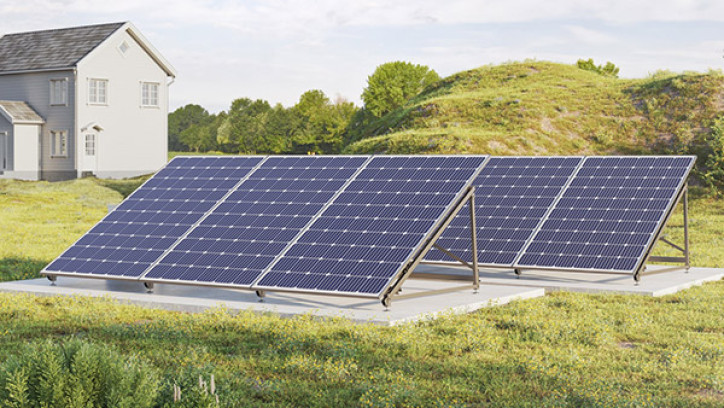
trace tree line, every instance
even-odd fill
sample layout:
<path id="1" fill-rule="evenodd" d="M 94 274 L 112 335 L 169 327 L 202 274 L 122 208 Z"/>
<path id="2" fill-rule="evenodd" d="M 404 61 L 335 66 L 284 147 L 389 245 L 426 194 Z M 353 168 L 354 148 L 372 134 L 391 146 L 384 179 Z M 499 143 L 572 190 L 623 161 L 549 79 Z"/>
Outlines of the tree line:
<path id="1" fill-rule="evenodd" d="M 277 104 L 273 106 L 266 100 L 243 98 L 235 99 L 228 110 L 214 115 L 201 106 L 192 103 L 182 107 L 169 114 L 168 126 L 169 150 L 175 151 L 198 152 L 219 151 L 229 153 L 256 154 L 328 154 L 339 153 L 346 144 L 359 139 L 385 115 L 402 106 L 428 86 L 440 79 L 437 73 L 428 67 L 407 62 L 396 61 L 379 65 L 368 78 L 367 85 L 362 94 L 363 106 L 359 107 L 343 98 L 332 100 L 320 90 L 310 90 L 302 94 L 295 105 L 288 107 Z"/>

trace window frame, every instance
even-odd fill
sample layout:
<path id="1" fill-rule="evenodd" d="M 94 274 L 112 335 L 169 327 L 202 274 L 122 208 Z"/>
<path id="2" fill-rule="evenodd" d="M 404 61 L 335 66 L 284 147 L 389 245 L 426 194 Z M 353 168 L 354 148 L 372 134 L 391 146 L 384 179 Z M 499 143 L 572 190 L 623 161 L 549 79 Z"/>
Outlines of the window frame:
<path id="1" fill-rule="evenodd" d="M 50 154 L 50 158 L 68 158 L 69 145 L 68 130 L 50 130 L 51 147 Z M 58 150 L 62 146 L 65 150 Z"/>
<path id="2" fill-rule="evenodd" d="M 49 78 L 49 106 L 68 106 L 69 101 L 68 82 L 68 77 L 60 77 L 56 78 Z M 57 96 L 55 90 L 55 83 L 61 83 L 61 92 L 63 97 L 61 102 L 58 102 L 54 96 L 58 97 Z"/>
<path id="3" fill-rule="evenodd" d="M 109 103 L 109 80 L 106 78 L 88 78 L 87 83 L 88 90 L 87 95 L 87 101 L 88 105 L 92 105 L 107 106 Z M 100 94 L 98 84 L 103 82 L 105 85 L 105 100 L 101 102 L 99 98 Z M 93 82 L 95 91 L 93 94 L 91 92 L 92 87 L 91 86 Z M 92 95 L 97 99 L 94 102 L 91 98 Z"/>
<path id="4" fill-rule="evenodd" d="M 151 81 L 141 81 L 141 102 L 140 106 L 143 108 L 160 108 L 160 83 Z M 151 87 L 155 86 L 156 91 L 155 98 L 155 104 L 151 104 L 151 98 L 150 87 L 148 95 L 145 95 L 146 92 L 145 87 L 147 86 Z"/>
<path id="5" fill-rule="evenodd" d="M 94 133 L 86 133 L 84 136 L 84 150 L 85 156 L 91 156 L 95 157 L 97 152 L 97 135 Z M 89 136 L 92 141 L 92 153 L 89 153 Z"/>

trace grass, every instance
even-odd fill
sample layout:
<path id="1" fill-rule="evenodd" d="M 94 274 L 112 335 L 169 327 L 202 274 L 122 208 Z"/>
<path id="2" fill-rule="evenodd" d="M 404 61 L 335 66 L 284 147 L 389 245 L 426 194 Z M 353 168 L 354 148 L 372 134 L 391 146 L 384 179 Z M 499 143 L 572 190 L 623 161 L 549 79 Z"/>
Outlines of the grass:
<path id="1" fill-rule="evenodd" d="M 720 72 L 675 74 L 665 73 L 642 79 L 619 79 L 603 76 L 568 65 L 536 61 L 527 61 L 484 67 L 458 73 L 444 79 L 412 100 L 407 105 L 371 124 L 362 134 L 371 137 L 356 141 L 346 148 L 346 153 L 473 153 L 503 155 L 554 155 L 577 154 L 644 153 L 652 151 L 695 151 L 704 141 L 714 120 L 724 111 L 724 77 Z"/>
<path id="2" fill-rule="evenodd" d="M 724 321 L 721 316 L 724 282 L 716 282 L 663 298 L 558 293 L 544 298 L 522 301 L 461 316 L 447 316 L 434 321 L 391 328 L 353 324 L 343 319 L 319 319 L 307 316 L 292 319 L 246 313 L 234 316 L 221 309 L 198 315 L 151 310 L 120 304 L 109 299 L 36 297 L 30 295 L 0 294 L 0 362 L 31 340 L 80 338 L 92 342 L 112 345 L 126 355 L 136 355 L 161 370 L 164 376 L 216 375 L 222 406 L 457 407 L 489 406 L 612 407 L 719 407 L 724 401 Z M 0 181 L 0 280 L 37 277 L 36 273 L 106 213 L 106 206 L 122 200 L 117 183 L 127 187 L 133 182 L 84 179 L 59 183 Z M 698 197 L 690 202 L 694 265 L 724 267 L 724 237 L 724 201 Z M 682 225 L 680 212 L 672 221 L 669 232 L 674 240 L 682 236 Z"/>

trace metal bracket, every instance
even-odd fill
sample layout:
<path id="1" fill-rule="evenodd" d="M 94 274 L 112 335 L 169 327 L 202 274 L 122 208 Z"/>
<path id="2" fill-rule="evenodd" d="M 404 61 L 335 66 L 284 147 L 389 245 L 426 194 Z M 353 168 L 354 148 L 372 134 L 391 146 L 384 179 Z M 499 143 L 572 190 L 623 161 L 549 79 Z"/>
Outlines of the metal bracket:
<path id="1" fill-rule="evenodd" d="M 672 242 L 663 235 L 659 234 L 656 238 L 656 242 L 660 241 L 682 254 L 682 256 L 653 256 L 649 253 L 646 258 L 641 269 L 634 274 L 634 281 L 639 282 L 642 275 L 648 275 L 676 270 L 684 269 L 687 273 L 690 268 L 690 255 L 688 215 L 688 184 L 685 184 L 682 190 L 682 194 L 672 208 L 672 212 L 682 200 L 683 208 L 683 217 L 684 239 L 683 247 Z M 648 263 L 655 262 L 678 263 L 683 265 L 673 266 L 652 271 L 647 270 Z M 670 219 L 671 213 L 664 224 L 664 228 Z"/>
<path id="2" fill-rule="evenodd" d="M 470 186 L 461 199 L 447 216 L 444 221 L 431 236 L 415 259 L 407 266 L 396 283 L 389 288 L 381 300 L 384 307 L 389 308 L 393 299 L 402 299 L 418 297 L 469 289 L 477 292 L 480 286 L 479 279 L 476 226 L 475 209 L 475 201 L 474 186 Z M 443 289 L 400 294 L 404 282 L 409 278 L 416 267 L 421 263 L 425 256 L 433 247 L 438 249 L 455 259 L 464 265 L 472 269 L 472 285 L 457 286 Z M 463 260 L 449 251 L 436 244 L 437 241 L 447 227 L 462 209 L 467 202 L 469 204 L 470 214 L 470 218 L 472 254 L 472 264 Z M 435 278 L 441 277 L 436 275 Z"/>

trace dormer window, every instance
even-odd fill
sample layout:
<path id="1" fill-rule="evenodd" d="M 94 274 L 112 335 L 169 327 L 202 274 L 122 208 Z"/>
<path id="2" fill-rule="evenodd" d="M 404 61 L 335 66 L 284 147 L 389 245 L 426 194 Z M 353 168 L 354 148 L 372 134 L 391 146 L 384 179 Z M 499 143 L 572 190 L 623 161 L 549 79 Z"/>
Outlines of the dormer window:
<path id="1" fill-rule="evenodd" d="M 102 79 L 94 79 L 92 78 L 88 80 L 88 104 L 97 104 L 106 105 L 108 102 L 108 80 Z"/>
<path id="2" fill-rule="evenodd" d="M 68 82 L 67 78 L 60 78 L 56 79 L 50 79 L 50 105 L 68 105 Z"/>

